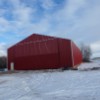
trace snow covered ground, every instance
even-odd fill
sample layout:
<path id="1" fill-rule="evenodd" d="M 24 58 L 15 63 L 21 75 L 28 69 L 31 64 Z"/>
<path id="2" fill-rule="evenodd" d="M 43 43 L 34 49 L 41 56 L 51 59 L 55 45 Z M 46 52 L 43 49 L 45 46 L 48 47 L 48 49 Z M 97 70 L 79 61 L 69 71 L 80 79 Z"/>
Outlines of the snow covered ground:
<path id="1" fill-rule="evenodd" d="M 22 71 L 15 73 L 4 74 L 0 74 L 0 100 L 100 100 L 100 70 L 95 70 L 81 71 L 84 69 L 86 69 L 86 65 L 88 67 L 90 66 L 91 68 L 90 69 L 97 64 L 96 66 L 100 64 L 98 63 L 86 64 L 87 63 L 80 65 L 78 68 L 82 70 L 74 70 L 58 71 L 57 70 L 53 72 L 51 71 L 48 72 L 44 71 Z M 100 67 L 99 65 L 98 67 Z"/>
<path id="2" fill-rule="evenodd" d="M 96 70 L 100 69 L 100 62 L 94 61 L 90 63 L 82 63 L 78 68 L 78 70 Z"/>

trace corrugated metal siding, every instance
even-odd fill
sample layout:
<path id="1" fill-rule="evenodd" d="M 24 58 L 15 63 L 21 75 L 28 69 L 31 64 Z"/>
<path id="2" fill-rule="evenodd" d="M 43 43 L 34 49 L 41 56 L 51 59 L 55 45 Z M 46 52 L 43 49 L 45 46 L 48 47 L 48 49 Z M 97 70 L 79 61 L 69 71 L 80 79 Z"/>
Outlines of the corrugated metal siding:
<path id="1" fill-rule="evenodd" d="M 47 38 L 42 36 L 41 39 L 39 36 L 35 36 L 34 39 L 27 40 L 23 42 L 21 42 L 15 46 L 15 59 L 14 57 L 15 68 L 16 70 L 23 69 L 23 70 L 28 69 L 38 69 L 53 68 L 58 68 L 59 64 L 58 59 L 59 59 L 58 54 L 58 43 L 57 39 L 53 38 L 48 38 L 47 36 Z M 35 42 L 34 40 L 35 38 Z"/>
<path id="2" fill-rule="evenodd" d="M 73 66 L 72 62 L 73 62 L 72 56 L 71 45 L 71 41 L 66 39 L 62 39 L 53 37 L 46 36 L 34 34 L 32 35 L 20 42 L 8 49 L 8 67 L 10 70 L 10 63 L 13 62 L 16 70 L 26 70 L 43 69 L 48 69 L 52 68 L 53 69 L 63 67 L 69 67 Z M 75 65 L 81 62 L 81 54 L 79 50 L 75 45 L 73 42 L 72 45 L 73 49 L 74 63 L 75 61 L 74 65 Z"/>
<path id="3" fill-rule="evenodd" d="M 78 67 L 76 65 L 80 64 L 82 61 L 82 54 L 79 48 L 72 42 L 72 46 L 73 54 L 73 60 L 74 66 Z"/>
<path id="4" fill-rule="evenodd" d="M 71 41 L 70 40 L 60 39 L 59 40 L 59 44 L 60 58 L 60 63 L 61 67 L 71 67 L 72 65 L 71 52 L 71 48 L 70 43 Z"/>

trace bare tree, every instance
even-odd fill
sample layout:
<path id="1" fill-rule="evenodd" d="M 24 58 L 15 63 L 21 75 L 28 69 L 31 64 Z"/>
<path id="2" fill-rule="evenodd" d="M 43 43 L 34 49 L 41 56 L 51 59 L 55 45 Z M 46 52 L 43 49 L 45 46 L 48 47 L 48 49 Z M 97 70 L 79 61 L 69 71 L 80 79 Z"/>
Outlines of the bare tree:
<path id="1" fill-rule="evenodd" d="M 84 63 L 85 62 L 89 62 L 92 54 L 91 47 L 88 45 L 86 45 L 83 43 L 82 42 L 80 47 L 82 54 Z"/>

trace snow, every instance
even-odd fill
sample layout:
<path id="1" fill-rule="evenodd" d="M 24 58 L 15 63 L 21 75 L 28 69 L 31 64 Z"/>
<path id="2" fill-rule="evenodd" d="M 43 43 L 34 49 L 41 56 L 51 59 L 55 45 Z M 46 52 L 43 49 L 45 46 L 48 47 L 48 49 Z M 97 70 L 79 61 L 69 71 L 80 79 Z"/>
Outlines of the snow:
<path id="1" fill-rule="evenodd" d="M 88 63 L 82 63 L 78 68 L 78 70 L 95 70 L 93 69 L 97 70 L 100 69 L 100 60 L 93 60 L 92 62 Z"/>
<path id="2" fill-rule="evenodd" d="M 49 72 L 43 71 L 21 71 L 14 73 L 4 74 L 0 74 L 0 100 L 100 100 L 100 70 L 96 70 L 90 71 L 92 70 L 87 71 L 73 70 L 60 71 L 58 70 L 56 71 L 47 71 Z M 83 66 L 82 64 L 81 66 Z"/>

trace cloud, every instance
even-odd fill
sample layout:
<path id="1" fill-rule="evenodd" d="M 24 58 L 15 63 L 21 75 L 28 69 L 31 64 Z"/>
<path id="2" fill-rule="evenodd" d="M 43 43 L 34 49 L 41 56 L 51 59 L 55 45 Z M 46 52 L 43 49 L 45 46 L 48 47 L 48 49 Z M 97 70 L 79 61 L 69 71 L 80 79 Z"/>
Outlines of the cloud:
<path id="1" fill-rule="evenodd" d="M 96 41 L 98 42 L 95 42 L 91 44 L 91 49 L 92 47 L 93 52 L 99 52 L 100 50 L 100 41 Z"/>
<path id="2" fill-rule="evenodd" d="M 97 40 L 99 40 L 98 37 L 100 37 L 100 27 L 99 29 L 100 23 L 99 21 L 100 17 L 100 4 L 97 0 L 98 3 L 94 3 L 94 6 L 91 2 L 84 0 L 77 0 L 71 1 L 73 0 L 68 0 L 68 2 L 66 2 L 64 7 L 56 13 L 53 15 L 52 16 L 54 17 L 51 17 L 52 21 L 56 24 L 53 25 L 55 25 L 52 31 L 51 30 L 51 34 L 54 33 L 59 36 L 63 37 L 70 38 L 77 42 L 81 42 L 82 41 L 86 43 L 90 43 L 89 44 Z"/>
<path id="3" fill-rule="evenodd" d="M 65 11 L 63 12 L 66 12 L 67 16 L 68 17 L 73 18 L 71 17 L 75 17 L 75 13 L 77 13 L 77 12 L 80 8 L 84 7 L 85 3 L 86 3 L 85 0 L 73 0 L 75 1 L 71 0 L 68 0 L 68 1 L 64 9 Z"/>
<path id="4" fill-rule="evenodd" d="M 25 30 L 28 25 L 33 23 L 30 21 L 35 17 L 33 15 L 35 11 L 35 7 L 34 9 L 30 7 L 26 6 L 26 4 L 22 2 L 20 1 L 22 0 L 9 0 L 11 8 L 8 7 L 8 9 L 6 9 L 6 11 L 10 12 L 7 14 L 11 13 L 10 17 L 12 17 L 12 19 L 9 19 L 8 17 L 8 19 L 5 17 L 6 12 L 3 13 L 5 13 L 5 14 L 0 17 L 0 33 L 4 33 L 4 35 L 6 31 L 7 32 L 9 33 L 9 31 L 12 35 L 12 33 L 15 34 L 16 33 L 20 35 L 19 33 L 23 32 L 19 30 L 23 30 L 21 29 Z M 5 9 L 1 9 L 4 10 L 5 11 Z"/>
<path id="5" fill-rule="evenodd" d="M 24 0 L 7 0 L 10 2 L 8 2 L 10 6 L 6 8 L 5 7 L 1 7 L 0 10 L 1 11 L 0 16 L 0 37 L 3 37 L 5 41 L 3 42 L 9 42 L 9 44 L 13 44 L 32 33 L 39 33 L 57 36 L 60 37 L 69 38 L 71 39 L 78 44 L 81 42 L 92 45 L 92 47 L 94 54 L 96 50 L 97 49 L 93 49 L 96 46 L 93 46 L 95 44 L 93 43 L 98 44 L 99 39 L 100 35 L 100 21 L 99 23 L 100 17 L 100 1 L 98 0 L 94 1 L 94 0 L 70 0 L 62 0 L 62 1 L 59 5 L 56 0 L 32 0 L 28 1 Z M 0 5 L 2 5 L 5 0 L 1 0 L 0 3 Z M 98 53 L 100 49 L 98 47 Z"/>
<path id="6" fill-rule="evenodd" d="M 0 56 L 6 56 L 6 44 L 4 43 L 0 43 Z"/>
<path id="7" fill-rule="evenodd" d="M 15 21 L 19 21 L 21 23 L 25 24 L 30 23 L 32 18 L 34 18 L 33 15 L 35 11 L 35 8 L 33 8 L 26 6 L 27 5 L 19 0 L 11 0 L 11 2 L 13 6 L 13 8 L 14 8 L 12 12 L 13 18 Z M 16 2 L 15 3 L 15 1 L 16 1 Z"/>
<path id="8" fill-rule="evenodd" d="M 49 10 L 53 9 L 56 5 L 56 3 L 52 0 L 40 0 L 41 4 L 41 5 L 45 10 Z"/>
<path id="9" fill-rule="evenodd" d="M 0 17 L 0 34 L 4 34 L 2 33 L 5 32 L 9 30 L 9 25 L 10 25 L 9 21 L 7 21 L 4 17 Z"/>
<path id="10" fill-rule="evenodd" d="M 0 16 L 4 15 L 6 11 L 5 9 L 0 9 Z"/>
<path id="11" fill-rule="evenodd" d="M 13 13 L 14 19 L 19 21 L 23 23 L 27 23 L 31 21 L 32 18 L 31 15 L 33 11 L 31 8 L 27 7 L 22 7 L 18 9 L 15 9 Z"/>

